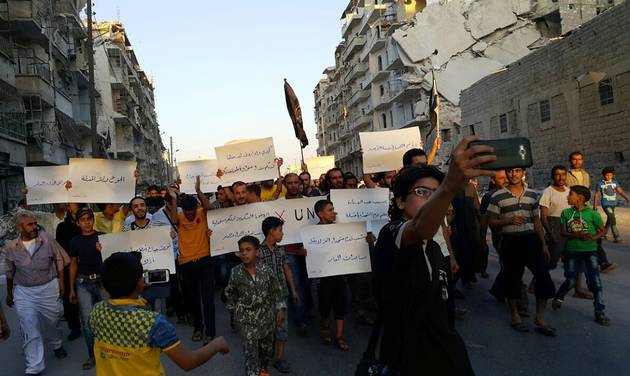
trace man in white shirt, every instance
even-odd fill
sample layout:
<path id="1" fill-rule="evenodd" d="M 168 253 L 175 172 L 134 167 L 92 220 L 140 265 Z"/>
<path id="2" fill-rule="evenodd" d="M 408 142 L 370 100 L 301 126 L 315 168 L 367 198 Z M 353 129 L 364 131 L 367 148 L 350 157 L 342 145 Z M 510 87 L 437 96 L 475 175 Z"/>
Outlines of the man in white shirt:
<path id="1" fill-rule="evenodd" d="M 567 172 L 567 168 L 561 165 L 557 165 L 552 168 L 551 172 L 552 184 L 544 190 L 540 199 L 541 221 L 546 231 L 546 239 L 550 253 L 549 268 L 551 270 L 555 269 L 560 258 L 565 249 L 566 239 L 562 236 L 561 229 L 560 217 L 563 210 L 569 207 L 567 199 L 570 191 L 566 186 Z"/>

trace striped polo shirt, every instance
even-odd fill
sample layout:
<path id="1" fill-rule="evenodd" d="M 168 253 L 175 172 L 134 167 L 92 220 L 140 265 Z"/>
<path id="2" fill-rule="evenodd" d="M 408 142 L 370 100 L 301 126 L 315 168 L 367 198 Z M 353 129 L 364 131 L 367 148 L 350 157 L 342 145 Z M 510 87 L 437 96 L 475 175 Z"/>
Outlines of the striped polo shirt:
<path id="1" fill-rule="evenodd" d="M 505 188 L 497 191 L 492 195 L 487 211 L 488 217 L 497 218 L 509 218 L 519 216 L 526 218 L 526 223 L 521 225 L 506 225 L 501 230 L 503 234 L 515 234 L 519 235 L 531 233 L 534 233 L 534 225 L 533 221 L 534 217 L 539 216 L 539 195 L 533 190 L 529 189 L 525 189 L 521 197 L 515 196 L 509 189 Z"/>

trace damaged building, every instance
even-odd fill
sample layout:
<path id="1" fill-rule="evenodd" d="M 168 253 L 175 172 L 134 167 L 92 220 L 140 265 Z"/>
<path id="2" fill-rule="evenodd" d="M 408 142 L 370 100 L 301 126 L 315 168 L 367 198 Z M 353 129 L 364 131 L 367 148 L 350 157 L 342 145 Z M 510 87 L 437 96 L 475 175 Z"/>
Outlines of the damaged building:
<path id="1" fill-rule="evenodd" d="M 504 69 L 480 80 L 462 92 L 460 104 L 462 113 L 462 134 L 479 134 L 484 138 L 501 138 L 519 136 L 529 137 L 533 147 L 534 165 L 529 176 L 530 183 L 536 187 L 543 187 L 548 183 L 550 171 L 553 165 L 560 164 L 568 165 L 568 154 L 578 149 L 585 154 L 585 167 L 591 174 L 592 180 L 601 178 L 601 169 L 609 166 L 615 168 L 619 182 L 626 187 L 630 185 L 630 169 L 628 163 L 630 156 L 630 26 L 630 1 L 610 9 L 596 18 L 521 59 L 510 64 Z"/>
<path id="2" fill-rule="evenodd" d="M 428 148 L 438 132 L 432 132 L 427 112 L 433 70 L 438 84 L 438 90 L 442 100 L 440 134 L 443 145 L 438 157 L 444 159 L 462 134 L 461 124 L 460 93 L 476 81 L 509 65 L 600 14 L 621 1 L 617 0 L 583 0 L 576 2 L 563 0 L 352 0 L 342 14 L 342 40 L 335 50 L 335 66 L 324 69 L 324 76 L 314 90 L 319 155 L 335 155 L 339 166 L 345 170 L 361 175 L 362 165 L 358 133 L 418 126 Z"/>

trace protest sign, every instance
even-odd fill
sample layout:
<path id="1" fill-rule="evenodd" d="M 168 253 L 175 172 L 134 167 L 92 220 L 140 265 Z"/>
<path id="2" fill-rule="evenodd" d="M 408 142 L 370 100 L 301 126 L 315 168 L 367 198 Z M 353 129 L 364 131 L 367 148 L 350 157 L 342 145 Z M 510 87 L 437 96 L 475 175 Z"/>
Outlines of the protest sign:
<path id="1" fill-rule="evenodd" d="M 301 233 L 302 241 L 307 252 L 306 259 L 308 278 L 318 278 L 330 276 L 371 272 L 371 265 L 369 251 L 369 246 L 366 240 L 367 233 L 365 223 L 348 223 L 344 224 L 302 226 Z"/>
<path id="2" fill-rule="evenodd" d="M 231 182 L 227 183 L 225 179 L 219 178 L 216 176 L 218 168 L 217 161 L 213 159 L 209 159 L 207 160 L 199 160 L 180 162 L 177 166 L 181 180 L 180 191 L 185 193 L 192 194 L 196 194 L 195 187 L 196 177 L 199 176 L 200 178 L 201 191 L 205 193 L 211 193 L 216 192 L 219 185 L 231 185 Z"/>
<path id="3" fill-rule="evenodd" d="M 136 161 L 130 161 L 108 160 L 103 159 L 71 158 L 69 166 L 69 179 L 72 183 L 69 201 L 80 203 L 126 203 L 135 196 L 135 189 L 136 181 L 134 175 L 136 168 Z"/>
<path id="4" fill-rule="evenodd" d="M 376 188 L 374 189 L 332 189 L 330 197 L 337 213 L 337 221 L 340 223 L 359 222 L 388 221 L 389 197 L 389 190 L 385 188 Z"/>
<path id="5" fill-rule="evenodd" d="M 264 138 L 221 146 L 215 148 L 218 166 L 224 173 L 222 177 L 223 180 L 232 182 L 241 181 L 248 183 L 269 180 L 278 178 L 277 167 L 275 160 L 275 152 L 272 138 Z"/>
<path id="6" fill-rule="evenodd" d="M 314 211 L 314 205 L 320 198 L 315 197 L 311 198 L 291 199 L 283 199 L 208 211 L 207 216 L 208 227 L 213 231 L 211 241 L 212 257 L 231 252 L 236 252 L 238 248 L 237 241 L 245 235 L 251 235 L 263 240 L 261 224 L 264 219 L 271 216 L 277 217 L 285 221 L 283 228 L 284 238 L 281 244 L 301 243 L 300 228 L 305 225 L 318 223 L 318 219 Z"/>
<path id="7" fill-rule="evenodd" d="M 329 170 L 335 167 L 335 155 L 331 156 L 325 156 L 306 158 L 304 163 L 307 165 L 308 171 L 313 179 L 318 179 L 322 174 L 326 174 Z"/>
<path id="8" fill-rule="evenodd" d="M 102 259 L 104 260 L 116 252 L 128 252 L 137 251 L 142 253 L 142 263 L 144 270 L 158 270 L 165 269 L 169 270 L 171 274 L 175 274 L 175 267 L 173 246 L 170 226 L 159 226 L 141 230 L 123 232 L 101 235 L 98 237 L 102 247 Z"/>
<path id="9" fill-rule="evenodd" d="M 65 203 L 69 202 L 69 191 L 64 187 L 68 178 L 68 165 L 62 166 L 28 167 L 24 167 L 24 174 L 25 184 L 28 190 L 26 196 L 27 204 L 31 205 L 42 204 Z"/>
<path id="10" fill-rule="evenodd" d="M 413 148 L 422 148 L 422 143 L 419 128 L 413 127 L 389 131 L 373 132 L 362 132 L 359 134 L 363 153 L 363 169 L 364 173 L 373 173 L 397 170 L 403 166 L 402 159 L 405 152 Z"/>

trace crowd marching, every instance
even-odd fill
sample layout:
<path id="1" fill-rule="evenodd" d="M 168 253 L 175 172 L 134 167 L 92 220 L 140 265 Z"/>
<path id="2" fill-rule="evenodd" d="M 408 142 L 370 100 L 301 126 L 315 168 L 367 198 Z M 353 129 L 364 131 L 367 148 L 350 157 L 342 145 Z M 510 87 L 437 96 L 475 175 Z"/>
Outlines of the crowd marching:
<path id="1" fill-rule="evenodd" d="M 106 203 L 93 207 L 75 203 L 54 205 L 57 222 L 53 228 L 43 228 L 25 205 L 16 215 L 19 237 L 5 246 L 7 287 L 6 305 L 16 310 L 22 335 L 27 375 L 38 375 L 45 370 L 45 344 L 52 348 L 56 358 L 65 358 L 60 320 L 62 314 L 69 328 L 68 342 L 84 337 L 87 357 L 83 370 L 95 368 L 98 375 L 164 375 L 160 359 L 162 352 L 184 370 L 190 370 L 231 349 L 214 322 L 216 309 L 229 309 L 231 327 L 242 337 L 247 376 L 267 375 L 271 367 L 285 374 L 292 369 L 285 356 L 290 330 L 306 336 L 309 321 L 318 314 L 322 343 L 347 351 L 349 347 L 344 325 L 349 316 L 372 327 L 369 346 L 357 369 L 365 375 L 417 375 L 420 363 L 429 374 L 474 375 L 464 343 L 455 328 L 455 320 L 467 311 L 455 306 L 455 300 L 463 294 L 456 286 L 460 280 L 464 289 L 474 288 L 477 277 L 489 278 L 487 232 L 491 229 L 491 244 L 498 254 L 501 268 L 489 293 L 509 306 L 509 325 L 517 332 L 529 332 L 528 293 L 535 295 L 534 330 L 544 336 L 556 336 L 556 330 L 545 318 L 546 302 L 551 299 L 553 309 L 560 309 L 567 293 L 574 288 L 576 298 L 593 299 L 596 323 L 607 326 L 600 274 L 614 269 L 602 245 L 609 231 L 614 242 L 622 242 L 614 220 L 618 196 L 628 199 L 608 167 L 594 185 L 590 174 L 582 168 L 584 156 L 576 151 L 569 156 L 570 166 L 556 165 L 550 171 L 551 184 L 541 194 L 528 187 L 524 168 L 512 168 L 495 172 L 479 169 L 478 165 L 495 159 L 489 146 L 466 147 L 475 137 L 466 138 L 454 148 L 445 173 L 431 165 L 436 149 L 428 154 L 418 148 L 407 151 L 400 170 L 358 177 L 334 167 L 324 175 L 312 177 L 303 163 L 301 173 L 288 173 L 274 181 L 258 183 L 236 182 L 209 195 L 201 190 L 198 176 L 195 195 L 181 193 L 177 181 L 165 187 L 150 186 L 144 194 L 131 198 L 128 204 Z M 320 197 L 313 209 L 321 225 L 336 224 L 335 203 L 329 199 L 332 189 L 368 189 L 376 187 L 390 189 L 390 220 L 379 232 L 367 234 L 373 272 L 308 279 L 305 245 L 283 243 L 283 219 L 271 216 L 261 220 L 262 239 L 247 235 L 234 241 L 232 253 L 211 257 L 212 229 L 207 220 L 207 212 L 264 201 Z M 99 235 L 142 230 L 159 226 L 170 226 L 177 266 L 168 283 L 147 284 L 139 253 L 118 252 L 103 260 Z M 203 345 L 195 350 L 184 348 L 171 321 L 194 326 L 192 341 Z M 549 274 L 562 260 L 566 281 L 557 289 Z M 480 201 L 477 177 L 490 177 L 490 185 Z M 2 338 L 8 338 L 10 331 L 1 309 Z M 523 281 L 525 266 L 533 273 L 532 281 Z M 596 210 L 600 204 L 608 218 L 605 223 Z M 278 173 L 283 161 L 277 160 Z"/>

